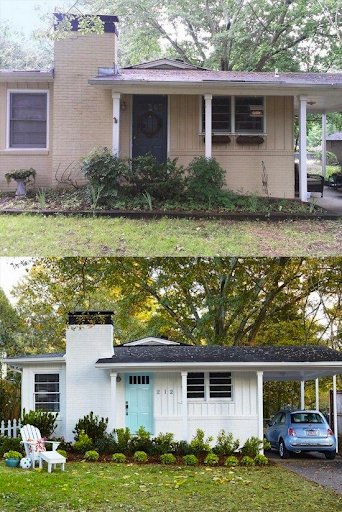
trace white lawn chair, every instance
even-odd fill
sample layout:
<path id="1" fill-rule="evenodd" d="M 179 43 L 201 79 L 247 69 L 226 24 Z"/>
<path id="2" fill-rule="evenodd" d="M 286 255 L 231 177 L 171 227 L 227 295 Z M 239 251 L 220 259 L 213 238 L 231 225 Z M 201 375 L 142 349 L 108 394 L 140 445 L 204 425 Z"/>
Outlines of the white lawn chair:
<path id="1" fill-rule="evenodd" d="M 55 441 L 51 441 L 43 439 L 38 428 L 34 426 L 30 425 L 24 425 L 20 430 L 22 441 L 21 441 L 24 446 L 26 457 L 30 458 L 32 462 L 32 468 L 34 468 L 36 462 L 39 462 L 40 458 L 40 453 L 45 452 L 46 450 L 45 444 L 52 443 L 52 448 L 53 452 L 56 451 L 60 443 Z"/>

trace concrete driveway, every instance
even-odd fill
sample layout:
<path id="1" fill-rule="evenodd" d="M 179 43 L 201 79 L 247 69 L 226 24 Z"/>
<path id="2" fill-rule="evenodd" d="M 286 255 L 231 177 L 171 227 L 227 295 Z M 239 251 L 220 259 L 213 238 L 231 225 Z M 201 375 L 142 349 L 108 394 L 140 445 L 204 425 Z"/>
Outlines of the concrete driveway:
<path id="1" fill-rule="evenodd" d="M 311 452 L 304 454 L 294 454 L 288 459 L 281 459 L 278 453 L 274 451 L 269 451 L 265 453 L 270 459 L 276 463 L 297 474 L 302 476 L 307 479 L 333 490 L 339 494 L 342 494 L 342 457 L 338 455 L 335 460 L 326 460 L 324 455 L 322 454 Z"/>

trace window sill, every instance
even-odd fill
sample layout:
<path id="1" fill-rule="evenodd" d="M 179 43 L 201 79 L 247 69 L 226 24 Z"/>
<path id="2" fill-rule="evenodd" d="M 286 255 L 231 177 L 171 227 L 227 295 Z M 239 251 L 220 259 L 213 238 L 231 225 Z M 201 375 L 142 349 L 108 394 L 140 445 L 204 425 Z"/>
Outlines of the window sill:
<path id="1" fill-rule="evenodd" d="M 254 133 L 248 132 L 220 132 L 214 131 L 213 130 L 212 135 L 224 135 L 233 136 L 237 137 L 241 135 L 244 136 L 260 136 L 265 137 L 269 134 L 265 133 L 263 133 L 253 132 Z M 198 136 L 205 136 L 205 133 L 203 132 L 199 132 Z"/>
<path id="2" fill-rule="evenodd" d="M 31 155 L 35 156 L 37 155 L 41 156 L 42 155 L 49 155 L 50 153 L 49 149 L 43 148 L 30 149 L 30 148 L 8 148 L 0 150 L 0 154 L 5 155 L 16 155 L 14 156 L 26 155 L 24 156 Z"/>

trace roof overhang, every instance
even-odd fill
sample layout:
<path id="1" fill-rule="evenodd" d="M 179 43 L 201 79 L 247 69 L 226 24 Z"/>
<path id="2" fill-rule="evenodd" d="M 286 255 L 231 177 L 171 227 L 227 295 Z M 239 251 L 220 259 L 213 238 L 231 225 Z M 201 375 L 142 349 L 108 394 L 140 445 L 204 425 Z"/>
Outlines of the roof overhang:
<path id="1" fill-rule="evenodd" d="M 27 82 L 53 82 L 54 78 L 53 70 L 45 71 L 29 71 L 21 70 L 17 71 L 9 70 L 0 70 L 0 82 L 20 82 L 18 83 Z"/>
<path id="2" fill-rule="evenodd" d="M 64 365 L 66 361 L 64 356 L 48 357 L 34 357 L 26 356 L 28 357 L 8 358 L 4 358 L 0 361 L 10 366 L 23 367 L 23 366 L 35 364 L 36 365 L 56 363 L 64 363 Z"/>

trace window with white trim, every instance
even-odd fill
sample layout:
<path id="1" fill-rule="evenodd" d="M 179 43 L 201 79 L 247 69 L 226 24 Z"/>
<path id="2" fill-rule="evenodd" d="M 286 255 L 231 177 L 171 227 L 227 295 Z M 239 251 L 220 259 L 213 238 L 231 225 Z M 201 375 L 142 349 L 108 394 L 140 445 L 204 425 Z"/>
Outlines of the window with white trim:
<path id="1" fill-rule="evenodd" d="M 47 148 L 47 92 L 11 92 L 9 95 L 9 148 Z"/>
<path id="2" fill-rule="evenodd" d="M 35 410 L 39 410 L 51 412 L 60 412 L 60 397 L 59 378 L 59 374 L 53 373 L 43 373 L 41 374 L 35 374 L 34 390 L 35 404 Z"/>
<path id="3" fill-rule="evenodd" d="M 212 132 L 231 132 L 231 96 L 212 96 Z M 202 97 L 202 131 L 205 132 L 205 101 Z"/>
<path id="4" fill-rule="evenodd" d="M 192 372 L 187 375 L 187 398 L 208 399 L 208 398 L 212 399 L 232 399 L 232 381 L 230 372 L 212 372 L 208 373 L 196 372 L 197 373 Z"/>

